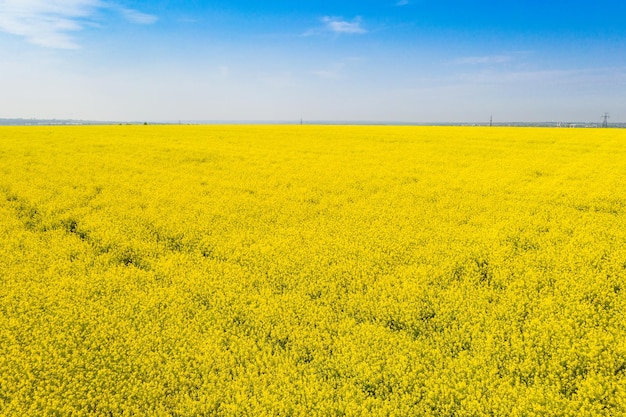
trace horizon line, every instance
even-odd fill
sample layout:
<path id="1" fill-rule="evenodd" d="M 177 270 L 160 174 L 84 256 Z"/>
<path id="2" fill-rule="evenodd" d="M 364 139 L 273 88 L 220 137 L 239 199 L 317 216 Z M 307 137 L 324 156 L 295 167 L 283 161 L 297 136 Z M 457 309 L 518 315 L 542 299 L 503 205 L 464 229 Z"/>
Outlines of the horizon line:
<path id="1" fill-rule="evenodd" d="M 382 126 L 386 125 L 399 126 L 489 126 L 497 127 L 516 126 L 574 127 L 601 127 L 603 121 L 586 121 L 576 120 L 554 121 L 504 121 L 500 122 L 494 121 L 470 121 L 466 122 L 452 121 L 443 121 L 420 122 L 385 120 L 306 120 L 302 119 L 264 120 L 249 120 L 245 119 L 227 120 L 212 119 L 198 120 L 191 119 L 187 120 L 99 120 L 61 118 L 0 118 L 0 126 L 39 125 L 140 125 L 148 124 L 153 125 L 270 125 L 274 124 L 287 125 L 361 125 Z M 626 127 L 626 122 L 616 121 L 608 123 L 608 127 Z"/>

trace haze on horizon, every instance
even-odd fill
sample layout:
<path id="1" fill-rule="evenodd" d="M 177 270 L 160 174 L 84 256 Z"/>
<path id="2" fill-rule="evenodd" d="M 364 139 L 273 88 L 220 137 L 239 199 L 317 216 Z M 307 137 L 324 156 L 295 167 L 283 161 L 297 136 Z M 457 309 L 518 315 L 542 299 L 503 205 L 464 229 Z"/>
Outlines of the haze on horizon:
<path id="1" fill-rule="evenodd" d="M 404 0 L 354 1 L 198 1 L 190 2 L 111 0 L 0 0 L 0 118 L 169 121 L 176 120 L 305 120 L 400 121 L 419 123 L 487 121 L 492 114 L 497 121 L 599 121 L 604 112 L 611 112 L 611 122 L 626 122 L 626 3 L 602 0 L 595 3 L 572 1 L 477 2 Z"/>

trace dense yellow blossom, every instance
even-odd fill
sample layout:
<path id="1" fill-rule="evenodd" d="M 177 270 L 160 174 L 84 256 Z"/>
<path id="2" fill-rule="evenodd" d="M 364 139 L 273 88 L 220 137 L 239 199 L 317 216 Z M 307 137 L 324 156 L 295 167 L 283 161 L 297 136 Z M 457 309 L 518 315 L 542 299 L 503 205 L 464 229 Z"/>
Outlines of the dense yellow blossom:
<path id="1" fill-rule="evenodd" d="M 626 131 L 612 129 L 266 126 L 109 126 L 0 128 L 0 415 L 15 416 L 277 416 L 625 416 L 626 412 Z"/>

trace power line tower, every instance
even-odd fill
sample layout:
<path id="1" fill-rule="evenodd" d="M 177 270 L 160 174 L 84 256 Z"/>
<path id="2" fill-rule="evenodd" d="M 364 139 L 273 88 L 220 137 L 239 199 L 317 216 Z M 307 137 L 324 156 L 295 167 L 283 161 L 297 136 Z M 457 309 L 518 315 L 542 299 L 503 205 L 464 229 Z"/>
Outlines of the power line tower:
<path id="1" fill-rule="evenodd" d="M 489 126 L 492 127 L 493 125 L 493 117 L 491 114 L 490 119 Z"/>
<path id="2" fill-rule="evenodd" d="M 610 117 L 609 113 L 604 113 L 604 115 L 602 117 L 603 120 L 602 125 L 603 128 L 607 128 L 608 126 L 608 120 Z"/>

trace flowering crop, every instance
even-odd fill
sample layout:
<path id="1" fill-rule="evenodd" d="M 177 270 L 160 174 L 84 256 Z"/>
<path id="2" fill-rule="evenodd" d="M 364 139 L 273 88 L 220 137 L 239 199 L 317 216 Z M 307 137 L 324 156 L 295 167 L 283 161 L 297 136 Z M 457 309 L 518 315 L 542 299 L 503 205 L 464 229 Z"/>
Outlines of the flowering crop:
<path id="1" fill-rule="evenodd" d="M 108 126 L 0 128 L 0 415 L 149 416 L 362 416 L 609 416 L 626 414 L 626 131 L 614 129 L 545 129 L 523 128 L 261 126 Z"/>

